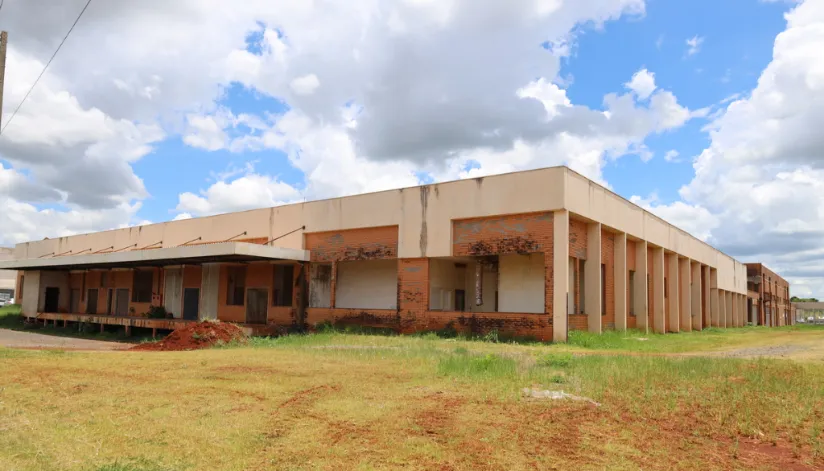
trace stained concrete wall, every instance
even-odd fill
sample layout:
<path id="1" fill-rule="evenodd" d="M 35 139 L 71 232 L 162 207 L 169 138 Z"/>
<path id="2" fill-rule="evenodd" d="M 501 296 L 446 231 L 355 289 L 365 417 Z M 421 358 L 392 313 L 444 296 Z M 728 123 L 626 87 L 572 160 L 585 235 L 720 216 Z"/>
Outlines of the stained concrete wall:
<path id="1" fill-rule="evenodd" d="M 543 252 L 524 255 L 515 254 L 509 255 L 503 255 L 499 257 L 499 271 L 498 292 L 499 301 L 498 312 L 544 313 L 545 299 L 545 269 Z"/>
<path id="2" fill-rule="evenodd" d="M 200 297 L 199 310 L 200 319 L 217 319 L 218 315 L 218 305 L 220 281 L 220 264 L 204 264 L 202 267 L 202 273 Z"/>
<path id="3" fill-rule="evenodd" d="M 164 307 L 168 313 L 172 313 L 175 318 L 182 318 L 182 305 L 183 283 L 183 277 L 182 268 L 169 268 L 165 270 L 164 303 Z"/>
<path id="4" fill-rule="evenodd" d="M 544 213 L 567 209 L 571 215 L 600 223 L 612 232 L 624 232 L 633 237 L 716 269 L 719 289 L 746 294 L 746 270 L 742 264 L 599 185 L 564 167 L 558 167 L 516 173 L 359 195 L 207 217 L 25 243 L 15 246 L 15 259 L 35 258 L 53 253 L 98 251 L 110 248 L 173 247 L 200 237 L 202 242 L 226 240 L 246 232 L 243 237 L 267 240 L 295 231 L 275 242 L 278 246 L 297 249 L 304 248 L 304 233 L 391 226 L 397 226 L 397 258 L 444 257 L 452 255 L 452 225 L 455 220 L 511 214 Z"/>
<path id="5" fill-rule="evenodd" d="M 397 309 L 398 291 L 398 260 L 365 260 L 367 261 L 339 262 L 337 268 L 335 307 L 340 308 L 365 309 Z"/>

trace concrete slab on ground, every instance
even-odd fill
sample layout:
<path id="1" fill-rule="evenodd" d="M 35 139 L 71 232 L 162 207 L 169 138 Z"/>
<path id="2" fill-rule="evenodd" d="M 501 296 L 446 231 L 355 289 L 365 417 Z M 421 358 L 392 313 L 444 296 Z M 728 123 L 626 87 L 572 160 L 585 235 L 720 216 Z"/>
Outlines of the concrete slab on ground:
<path id="1" fill-rule="evenodd" d="M 64 337 L 46 335 L 30 332 L 26 332 L 3 329 L 0 329 L 0 347 L 13 348 L 38 349 L 88 350 L 119 350 L 128 348 L 132 345 L 123 343 Z"/>

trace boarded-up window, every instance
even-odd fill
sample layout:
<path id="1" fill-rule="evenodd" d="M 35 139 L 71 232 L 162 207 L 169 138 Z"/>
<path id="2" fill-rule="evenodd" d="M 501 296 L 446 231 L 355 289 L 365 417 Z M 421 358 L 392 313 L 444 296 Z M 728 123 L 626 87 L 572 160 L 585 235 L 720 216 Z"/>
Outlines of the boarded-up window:
<path id="1" fill-rule="evenodd" d="M 294 265 L 273 265 L 274 274 L 273 275 L 273 293 L 272 300 L 273 306 L 292 306 L 294 282 Z"/>
<path id="2" fill-rule="evenodd" d="M 107 287 L 108 285 L 108 272 L 101 272 L 100 277 L 100 287 Z"/>
<path id="3" fill-rule="evenodd" d="M 227 305 L 241 306 L 244 305 L 244 301 L 246 274 L 246 266 L 230 266 L 228 270 L 227 297 Z"/>
<path id="4" fill-rule="evenodd" d="M 153 270 L 135 270 L 133 279 L 132 302 L 139 303 L 149 303 L 152 301 L 153 281 Z"/>

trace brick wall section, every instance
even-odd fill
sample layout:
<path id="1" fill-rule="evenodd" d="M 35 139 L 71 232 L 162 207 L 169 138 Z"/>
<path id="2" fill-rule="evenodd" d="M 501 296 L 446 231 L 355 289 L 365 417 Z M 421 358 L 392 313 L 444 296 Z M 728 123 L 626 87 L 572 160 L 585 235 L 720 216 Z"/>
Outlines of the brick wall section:
<path id="1" fill-rule="evenodd" d="M 585 260 L 587 252 L 587 223 L 578 220 L 570 219 L 569 224 L 569 256 Z"/>
<path id="2" fill-rule="evenodd" d="M 568 318 L 569 329 L 572 330 L 588 331 L 588 315 L 584 314 L 576 314 L 574 315 L 569 315 Z"/>
<path id="3" fill-rule="evenodd" d="M 581 221 L 570 219 L 569 256 L 575 258 L 572 270 L 573 274 L 572 278 L 573 282 L 572 290 L 576 313 L 581 313 L 583 304 L 580 291 L 580 279 L 585 275 L 580 269 L 580 264 L 579 260 L 586 260 L 588 235 L 587 232 L 587 224 Z"/>
<path id="4" fill-rule="evenodd" d="M 606 304 L 605 314 L 602 318 L 602 329 L 615 329 L 615 283 L 614 268 L 615 234 L 602 230 L 601 239 L 601 261 L 605 268 L 605 288 L 601 291 L 605 294 Z"/>
<path id="5" fill-rule="evenodd" d="M 483 218 L 466 219 L 453 221 L 453 256 L 479 256 L 513 254 L 544 253 L 545 276 L 544 295 L 545 313 L 549 315 L 551 324 L 553 291 L 553 222 L 552 213 L 532 213 Z"/>
<path id="6" fill-rule="evenodd" d="M 422 316 L 429 308 L 429 260 L 425 258 L 419 258 L 415 259 L 399 259 L 398 268 L 398 307 L 402 314 L 418 317 Z"/>
<path id="7" fill-rule="evenodd" d="M 398 226 L 385 226 L 385 227 L 365 228 L 337 231 L 310 233 L 305 234 L 305 249 L 311 251 L 311 262 L 329 262 L 397 258 L 398 238 Z"/>

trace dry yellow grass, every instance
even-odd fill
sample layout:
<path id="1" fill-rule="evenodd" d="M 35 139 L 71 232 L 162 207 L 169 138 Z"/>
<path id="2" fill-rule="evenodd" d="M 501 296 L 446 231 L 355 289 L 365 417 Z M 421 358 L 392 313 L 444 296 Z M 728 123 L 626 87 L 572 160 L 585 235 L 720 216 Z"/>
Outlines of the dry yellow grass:
<path id="1" fill-rule="evenodd" d="M 254 342 L 251 347 L 174 353 L 0 351 L 0 470 L 103 470 L 412 469 L 702 469 L 819 469 L 823 467 L 824 367 L 817 363 L 767 360 L 650 357 L 644 356 L 572 356 L 560 352 L 581 347 L 507 345 L 419 338 L 324 334 Z M 525 400 L 519 390 L 531 385 L 595 398 L 602 407 L 577 402 Z M 805 336 L 824 340 L 823 330 Z M 761 334 L 763 344 L 772 342 L 769 334 Z"/>

